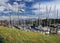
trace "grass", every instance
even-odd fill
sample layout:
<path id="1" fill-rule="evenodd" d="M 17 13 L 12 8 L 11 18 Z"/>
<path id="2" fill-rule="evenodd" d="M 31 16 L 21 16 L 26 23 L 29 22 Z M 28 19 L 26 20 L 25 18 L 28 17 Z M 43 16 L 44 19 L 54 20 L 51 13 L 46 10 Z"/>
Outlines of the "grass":
<path id="1" fill-rule="evenodd" d="M 37 32 L 31 32 L 23 31 L 16 29 L 6 27 L 0 26 L 0 43 L 60 43 L 60 36 L 58 35 L 59 36 L 55 35 L 43 35 Z"/>

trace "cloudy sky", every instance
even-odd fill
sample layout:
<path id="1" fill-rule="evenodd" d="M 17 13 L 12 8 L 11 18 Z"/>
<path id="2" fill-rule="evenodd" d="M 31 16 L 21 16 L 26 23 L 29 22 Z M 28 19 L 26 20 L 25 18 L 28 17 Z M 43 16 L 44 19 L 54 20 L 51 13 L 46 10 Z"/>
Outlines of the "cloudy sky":
<path id="1" fill-rule="evenodd" d="M 16 15 L 19 15 L 21 19 L 21 15 L 22 17 L 23 18 L 30 18 L 28 17 L 33 18 L 38 18 L 38 17 L 42 18 L 46 18 L 48 15 L 48 18 L 55 18 L 60 18 L 60 0 L 0 0 L 0 17 L 1 15 L 0 19 L 8 19 L 9 15 L 11 15 L 13 19 L 14 18 L 18 16 Z M 58 17 L 57 17 L 57 13 L 58 13 Z"/>

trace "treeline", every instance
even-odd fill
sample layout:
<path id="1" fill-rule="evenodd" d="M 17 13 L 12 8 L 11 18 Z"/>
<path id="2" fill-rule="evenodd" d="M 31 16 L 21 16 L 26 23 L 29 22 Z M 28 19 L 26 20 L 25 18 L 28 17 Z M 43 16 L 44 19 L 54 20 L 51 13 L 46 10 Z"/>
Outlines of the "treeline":
<path id="1" fill-rule="evenodd" d="M 24 23 L 29 24 L 41 25 L 40 24 L 43 26 L 48 26 L 52 24 L 60 24 L 60 19 L 47 19 L 39 20 L 40 19 L 33 21 L 29 20 L 31 21 L 27 21 Z"/>
<path id="2" fill-rule="evenodd" d="M 48 25 L 49 26 L 51 24 L 60 24 L 60 19 L 46 19 L 40 20 L 42 19 L 38 19 L 33 21 L 31 20 L 27 20 L 20 22 L 22 21 L 19 21 L 19 25 L 24 24 L 33 24 L 38 25 L 47 26 Z M 10 24 L 18 24 L 18 22 L 16 21 L 11 20 L 13 21 L 1 20 L 0 21 L 0 25 L 5 25 L 9 24 L 10 21 Z"/>
<path id="3" fill-rule="evenodd" d="M 42 24 L 45 25 L 56 24 L 60 24 L 60 19 L 44 19 L 43 21 L 42 19 Z"/>

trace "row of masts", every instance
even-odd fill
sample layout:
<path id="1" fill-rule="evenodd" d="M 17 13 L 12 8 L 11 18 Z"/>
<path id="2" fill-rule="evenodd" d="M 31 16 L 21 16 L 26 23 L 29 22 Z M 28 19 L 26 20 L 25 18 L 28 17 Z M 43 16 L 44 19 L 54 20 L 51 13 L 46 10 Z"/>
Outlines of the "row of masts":
<path id="1" fill-rule="evenodd" d="M 51 21 L 50 19 L 50 23 L 48 23 L 48 21 L 50 18 L 49 19 L 49 15 L 51 12 L 51 8 L 52 10 L 51 6 L 48 11 L 48 6 L 46 6 L 46 16 L 47 26 L 49 25 L 47 24 L 51 25 Z M 19 18 L 20 14 L 18 14 L 21 10 L 18 6 L 19 11 L 18 9 L 18 13 L 16 13 L 18 17 L 18 25 L 16 26 L 20 26 L 19 25 L 20 20 L 19 22 L 20 18 L 20 16 Z M 10 9 L 8 15 L 9 13 L 9 21 L 10 19 L 9 24 L 9 25 L 13 25 L 11 21 L 12 17 L 11 19 Z M 39 25 L 43 24 L 42 23 L 42 19 L 39 15 L 38 17 L 39 21 Z M 55 16 L 57 13 L 57 20 L 58 18 L 58 8 L 57 10 L 55 5 L 54 11 L 56 11 Z M 40 2 L 39 5 L 39 11 L 41 14 L 40 9 Z M 54 25 L 55 23 L 55 18 L 54 20 Z M 31 19 L 32 23 L 33 25 L 33 21 Z M 24 21 L 24 25 L 25 23 L 27 21 Z M 37 25 L 37 20 L 36 23 Z M 25 13 L 24 11 L 23 13 Z M 9 9 L 9 8 L 8 7 L 8 9 Z M 14 19 L 14 21 L 15 21 L 15 20 Z"/>

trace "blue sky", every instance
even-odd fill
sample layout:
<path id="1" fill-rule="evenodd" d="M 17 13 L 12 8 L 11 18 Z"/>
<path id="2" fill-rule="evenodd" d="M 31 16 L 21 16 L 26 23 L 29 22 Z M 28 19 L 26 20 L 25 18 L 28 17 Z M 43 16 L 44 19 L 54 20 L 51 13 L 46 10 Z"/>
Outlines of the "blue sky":
<path id="1" fill-rule="evenodd" d="M 32 17 L 36 18 L 41 17 L 42 18 L 46 18 L 47 14 L 48 14 L 49 18 L 57 18 L 57 9 L 58 11 L 58 19 L 60 17 L 59 13 L 60 15 L 60 1 L 58 0 L 0 0 L 0 15 L 1 17 L 0 18 L 4 19 L 8 19 L 9 15 L 10 14 L 11 14 L 13 19 L 16 17 L 17 19 L 17 15 L 20 15 L 20 19 L 22 15 L 22 18 L 30 18 L 28 17 L 34 18 Z M 48 13 L 45 13 L 47 12 L 48 10 Z M 18 8 L 19 8 L 20 9 L 18 9 Z M 47 9 L 47 10 L 46 11 L 46 9 Z M 19 13 L 18 11 L 19 10 Z"/>

